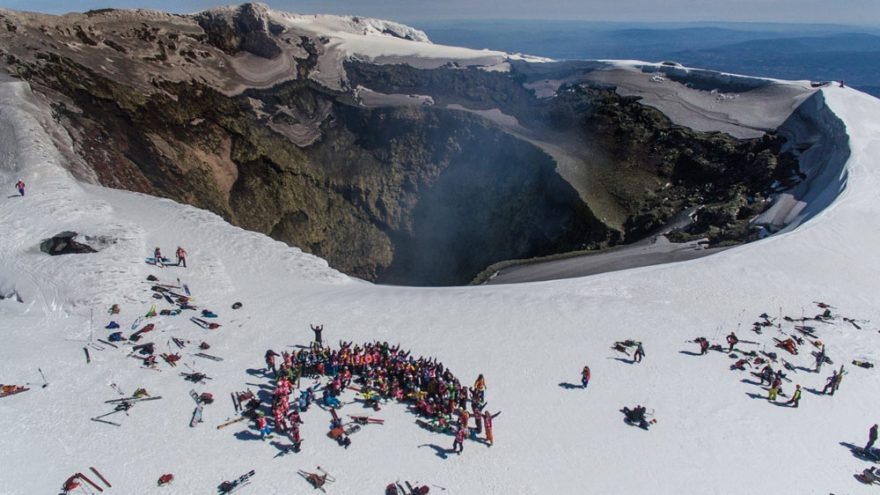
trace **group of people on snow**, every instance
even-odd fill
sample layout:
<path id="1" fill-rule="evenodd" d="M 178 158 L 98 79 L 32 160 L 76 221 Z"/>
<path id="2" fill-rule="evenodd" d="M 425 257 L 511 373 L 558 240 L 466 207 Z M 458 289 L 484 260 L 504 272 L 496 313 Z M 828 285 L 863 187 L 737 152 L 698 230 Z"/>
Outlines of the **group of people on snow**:
<path id="1" fill-rule="evenodd" d="M 160 247 L 155 247 L 153 254 L 153 262 L 158 266 L 162 267 L 170 265 L 170 260 L 162 255 Z M 186 260 L 187 252 L 180 246 L 178 246 L 175 252 L 177 261 L 175 266 L 181 266 L 185 268 L 187 267 Z"/>
<path id="2" fill-rule="evenodd" d="M 311 325 L 316 339 L 309 348 L 278 353 L 270 349 L 265 353 L 266 373 L 272 373 L 275 383 L 271 417 L 276 431 L 288 434 L 295 446 L 301 441 L 298 425 L 302 422 L 301 413 L 306 411 L 315 398 L 319 385 L 301 389 L 298 398 L 291 399 L 291 394 L 300 387 L 302 378 L 326 378 L 319 404 L 326 408 L 336 409 L 343 406 L 338 397 L 345 389 L 356 389 L 360 394 L 364 405 L 378 409 L 380 401 L 395 401 L 407 404 L 419 415 L 428 420 L 425 424 L 434 429 L 454 434 L 453 452 L 462 453 L 465 439 L 476 440 L 480 434 L 485 434 L 485 443 L 490 446 L 494 443 L 493 422 L 500 412 L 493 413 L 483 410 L 485 404 L 486 380 L 480 374 L 471 388 L 464 384 L 447 368 L 435 358 L 413 357 L 410 352 L 384 342 L 368 342 L 357 346 L 350 342 L 340 342 L 336 349 L 323 345 L 321 338 L 322 325 Z M 263 438 L 268 434 L 268 417 L 258 417 L 257 426 Z"/>

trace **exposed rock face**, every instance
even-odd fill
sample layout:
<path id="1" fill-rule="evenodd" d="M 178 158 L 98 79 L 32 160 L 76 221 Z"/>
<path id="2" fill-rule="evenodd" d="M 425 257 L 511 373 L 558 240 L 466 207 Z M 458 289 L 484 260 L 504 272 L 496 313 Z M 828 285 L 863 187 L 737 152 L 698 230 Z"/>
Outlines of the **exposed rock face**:
<path id="1" fill-rule="evenodd" d="M 74 240 L 79 234 L 67 231 L 58 234 L 42 242 L 40 246 L 40 250 L 50 255 L 78 254 L 93 253 L 98 251 L 89 246 L 78 242 Z"/>
<path id="2" fill-rule="evenodd" d="M 724 135 L 696 133 L 673 125 L 662 114 L 608 88 L 579 83 L 564 86 L 553 99 L 540 99 L 522 83 L 536 76 L 529 64 L 515 64 L 511 73 L 462 68 L 417 69 L 409 66 L 346 62 L 344 77 L 353 88 L 367 87 L 377 102 L 387 93 L 390 101 L 415 101 L 421 104 L 368 106 L 356 94 L 320 84 L 315 75 L 328 67 L 326 40 L 271 15 L 263 6 L 249 4 L 185 17 L 142 11 L 103 11 L 62 17 L 0 12 L 8 30 L 0 33 L 1 69 L 23 78 L 52 101 L 57 119 L 71 132 L 78 153 L 104 185 L 168 197 L 216 212 L 237 225 L 263 233 L 326 258 L 333 267 L 365 279 L 398 284 L 441 285 L 465 283 L 491 262 L 587 248 L 596 249 L 642 237 L 686 207 L 705 204 L 691 235 L 707 234 L 716 242 L 749 239 L 748 217 L 762 208 L 762 200 L 773 180 L 789 180 L 797 163 L 780 153 L 781 139 L 772 136 L 740 142 Z M 591 169 L 589 180 L 580 185 L 559 176 L 557 150 L 582 149 L 574 165 Z M 350 18 L 344 24 L 353 30 L 390 31 L 389 36 L 420 40 L 424 34 L 392 23 Z M 594 213 L 601 196 L 603 210 L 624 220 L 613 222 Z"/>
<path id="3" fill-rule="evenodd" d="M 266 59 L 272 59 L 280 55 L 282 51 L 269 34 L 280 34 L 284 27 L 269 21 L 265 7 L 261 5 L 246 4 L 232 13 L 225 13 L 217 11 L 207 11 L 197 15 L 196 19 L 207 35 L 209 43 L 229 54 L 234 55 L 240 51 L 245 51 Z"/>

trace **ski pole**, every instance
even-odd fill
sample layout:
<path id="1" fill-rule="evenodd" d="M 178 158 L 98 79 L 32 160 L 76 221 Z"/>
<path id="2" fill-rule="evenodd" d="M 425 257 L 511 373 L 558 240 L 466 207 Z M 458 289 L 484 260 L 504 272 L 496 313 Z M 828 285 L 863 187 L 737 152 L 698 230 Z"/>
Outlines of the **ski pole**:
<path id="1" fill-rule="evenodd" d="M 38 370 L 44 382 L 44 383 L 42 386 L 42 388 L 46 388 L 48 386 L 48 382 L 44 374 L 40 368 L 38 368 Z"/>

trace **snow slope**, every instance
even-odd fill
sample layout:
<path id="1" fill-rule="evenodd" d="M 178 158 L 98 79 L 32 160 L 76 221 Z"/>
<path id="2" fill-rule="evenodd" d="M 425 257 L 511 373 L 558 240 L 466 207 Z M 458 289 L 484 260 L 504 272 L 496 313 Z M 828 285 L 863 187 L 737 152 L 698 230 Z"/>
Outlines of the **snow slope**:
<path id="1" fill-rule="evenodd" d="M 59 139 L 47 108 L 19 81 L 1 81 L 0 86 L 0 181 L 9 193 L 0 195 L 0 293 L 18 292 L 23 302 L 0 300 L 0 382 L 33 384 L 30 391 L 0 400 L 0 428 L 5 434 L 0 456 L 0 494 L 56 493 L 69 475 L 96 465 L 114 484 L 106 493 L 212 493 L 220 482 L 256 468 L 254 482 L 239 493 L 311 493 L 311 489 L 295 472 L 321 465 L 337 477 L 329 493 L 382 493 L 386 484 L 399 478 L 444 486 L 449 494 L 522 493 L 870 493 L 851 476 L 866 466 L 838 442 L 864 443 L 880 402 L 877 372 L 853 367 L 834 398 L 805 393 L 799 409 L 778 407 L 746 395 L 761 390 L 741 381 L 750 375 L 729 370 L 732 360 L 718 352 L 700 358 L 680 353 L 697 349 L 684 341 L 703 334 L 716 342 L 742 322 L 741 337 L 768 343 L 775 330 L 758 337 L 745 329 L 760 313 L 814 314 L 816 299 L 832 303 L 841 314 L 871 321 L 860 331 L 839 320 L 817 328 L 836 365 L 859 357 L 879 361 L 876 298 L 880 284 L 878 205 L 880 140 L 880 101 L 849 89 L 824 88 L 825 103 L 845 123 L 851 152 L 842 175 L 828 183 L 837 197 L 796 229 L 698 260 L 559 281 L 519 285 L 426 289 L 372 286 L 341 275 L 316 258 L 262 236 L 231 227 L 212 214 L 165 200 L 76 183 L 63 168 Z M 277 448 L 255 439 L 245 426 L 214 429 L 233 413 L 228 392 L 264 386 L 262 354 L 270 347 L 278 351 L 311 340 L 310 323 L 323 323 L 327 340 L 388 340 L 441 360 L 466 382 L 484 372 L 489 410 L 498 411 L 495 447 L 467 441 L 463 456 L 438 456 L 453 440 L 421 430 L 399 404 L 383 406 L 384 426 L 370 426 L 353 436 L 353 446 L 345 451 L 324 436 L 330 415 L 315 408 L 304 415 L 303 452 L 276 458 Z M 188 427 L 194 405 L 177 367 L 147 371 L 121 349 L 91 350 L 92 364 L 85 363 L 82 349 L 91 332 L 105 338 L 106 308 L 118 302 L 123 330 L 150 307 L 148 273 L 172 283 L 179 277 L 193 290 L 197 304 L 219 311 L 222 328 L 209 333 L 180 317 L 160 317 L 150 340 L 166 352 L 170 336 L 208 342 L 224 362 L 200 361 L 184 349 L 185 362 L 214 378 L 195 390 L 212 392 L 219 400 L 205 409 L 205 424 Z M 96 254 L 48 257 L 36 248 L 41 240 L 64 229 L 119 239 Z M 117 427 L 87 420 L 110 410 L 103 401 L 118 397 L 110 382 L 128 393 L 141 386 L 164 399 L 136 405 Z M 191 267 L 158 269 L 142 263 L 155 245 L 170 253 L 179 244 L 188 248 Z M 619 408 L 637 404 L 653 409 L 658 422 L 649 433 L 623 424 Z M 622 363 L 608 346 L 627 337 L 644 341 L 647 357 L 641 365 Z M 590 364 L 594 376 L 588 391 L 559 387 L 560 382 L 576 383 L 582 365 Z M 796 383 L 820 389 L 826 373 L 790 373 Z M 14 198 L 11 186 L 20 177 L 30 186 L 27 198 Z M 155 480 L 166 471 L 176 474 L 173 486 L 157 489 Z M 812 359 L 799 355 L 792 362 L 809 367 Z M 344 407 L 343 415 L 362 411 L 357 404 Z M 41 389 L 38 366 L 51 384 Z M 238 312 L 228 309 L 234 300 L 245 304 Z"/>

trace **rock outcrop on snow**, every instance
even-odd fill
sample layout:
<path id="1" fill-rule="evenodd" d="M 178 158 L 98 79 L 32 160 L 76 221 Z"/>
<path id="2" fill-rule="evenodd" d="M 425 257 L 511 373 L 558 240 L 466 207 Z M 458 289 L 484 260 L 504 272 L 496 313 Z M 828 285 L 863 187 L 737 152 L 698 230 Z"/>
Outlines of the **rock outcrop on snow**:
<path id="1" fill-rule="evenodd" d="M 53 256 L 69 254 L 78 254 L 95 253 L 97 251 L 88 245 L 75 241 L 79 234 L 75 232 L 65 231 L 41 242 L 40 247 L 41 251 Z"/>

